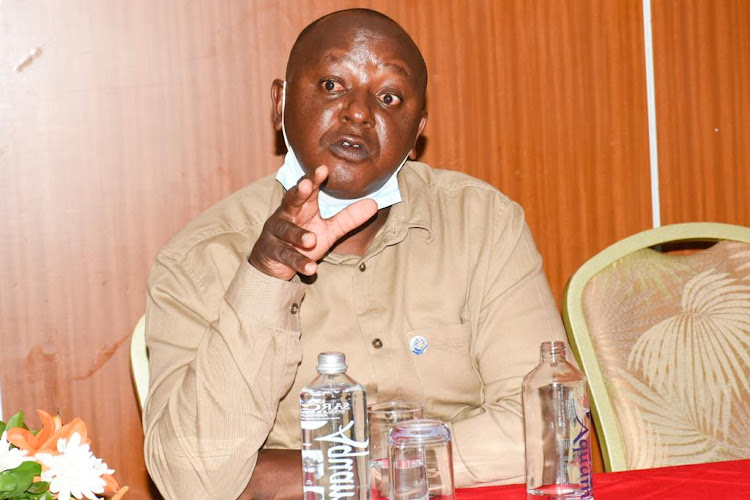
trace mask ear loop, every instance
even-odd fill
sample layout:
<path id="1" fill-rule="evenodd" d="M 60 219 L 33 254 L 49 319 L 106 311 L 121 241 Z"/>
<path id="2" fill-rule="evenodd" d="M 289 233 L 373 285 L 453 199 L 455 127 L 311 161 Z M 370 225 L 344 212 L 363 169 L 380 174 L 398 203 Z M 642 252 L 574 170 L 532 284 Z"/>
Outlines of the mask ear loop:
<path id="1" fill-rule="evenodd" d="M 287 151 L 291 152 L 292 151 L 287 135 L 285 128 L 285 114 L 286 100 L 287 82 L 285 81 L 283 82 L 282 101 L 282 116 L 281 123 L 282 133 Z"/>

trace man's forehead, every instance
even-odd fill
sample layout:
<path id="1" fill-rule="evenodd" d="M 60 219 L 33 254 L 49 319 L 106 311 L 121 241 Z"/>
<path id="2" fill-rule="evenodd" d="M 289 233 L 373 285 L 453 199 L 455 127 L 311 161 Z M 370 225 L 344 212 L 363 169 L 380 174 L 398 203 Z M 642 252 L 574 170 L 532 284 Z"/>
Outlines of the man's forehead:
<path id="1" fill-rule="evenodd" d="M 320 19 L 315 23 L 311 27 L 310 33 L 319 33 L 330 34 L 332 30 L 337 30 L 350 31 L 364 37 L 370 36 L 379 37 L 388 36 L 395 37 L 408 36 L 401 26 L 391 19 L 371 11 L 363 11 L 355 8 L 354 10 L 342 11 L 331 14 Z"/>
<path id="2" fill-rule="evenodd" d="M 320 19 L 303 30 L 293 48 L 287 69 L 287 77 L 291 77 L 297 70 L 308 68 L 319 63 L 325 64 L 342 63 L 347 60 L 362 64 L 372 63 L 400 74 L 409 79 L 426 82 L 426 69 L 419 49 L 405 30 L 393 20 L 377 12 L 359 9 L 355 9 L 331 14 Z M 362 59 L 356 61 L 357 56 Z"/>
<path id="3" fill-rule="evenodd" d="M 317 24 L 312 27 L 303 43 L 321 46 L 361 45 L 371 42 L 391 43 L 406 51 L 411 40 L 407 33 L 397 24 L 379 19 L 367 22 L 363 21 L 361 16 L 352 16 L 352 22 L 347 22 L 348 17 L 340 16 L 334 16 L 323 19 Z"/>
<path id="4" fill-rule="evenodd" d="M 372 64 L 398 73 L 405 78 L 412 78 L 413 76 L 408 63 L 400 58 L 389 57 L 380 53 L 378 57 L 372 57 L 372 54 L 364 54 L 360 55 L 356 49 L 344 51 L 338 50 L 332 50 L 324 52 L 319 59 L 321 63 L 326 66 L 331 66 L 348 64 L 353 62 L 357 64 Z"/>

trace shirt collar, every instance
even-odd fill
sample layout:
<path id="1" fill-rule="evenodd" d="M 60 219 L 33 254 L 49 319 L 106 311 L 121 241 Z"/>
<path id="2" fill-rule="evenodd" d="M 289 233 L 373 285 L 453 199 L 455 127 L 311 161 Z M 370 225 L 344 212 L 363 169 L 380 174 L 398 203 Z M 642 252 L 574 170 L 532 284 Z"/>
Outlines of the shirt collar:
<path id="1" fill-rule="evenodd" d="M 398 177 L 402 201 L 390 207 L 390 211 L 386 222 L 377 233 L 364 256 L 351 259 L 351 256 L 328 254 L 324 260 L 334 263 L 339 263 L 350 260 L 354 262 L 367 259 L 382 252 L 386 247 L 398 244 L 404 240 L 410 229 L 419 229 L 425 234 L 425 243 L 430 243 L 432 239 L 432 205 L 429 192 L 431 188 L 423 175 L 424 169 L 431 169 L 428 165 L 416 162 L 407 161 L 399 173 Z"/>
<path id="2" fill-rule="evenodd" d="M 432 213 L 431 198 L 429 194 L 431 187 L 422 175 L 420 171 L 431 168 L 423 163 L 408 161 L 399 174 L 399 182 L 401 190 L 402 202 L 391 207 L 389 217 L 383 228 L 395 236 L 400 235 L 396 238 L 401 240 L 408 230 L 414 228 L 426 230 L 428 242 L 432 240 Z M 386 244 L 393 240 L 386 238 Z"/>

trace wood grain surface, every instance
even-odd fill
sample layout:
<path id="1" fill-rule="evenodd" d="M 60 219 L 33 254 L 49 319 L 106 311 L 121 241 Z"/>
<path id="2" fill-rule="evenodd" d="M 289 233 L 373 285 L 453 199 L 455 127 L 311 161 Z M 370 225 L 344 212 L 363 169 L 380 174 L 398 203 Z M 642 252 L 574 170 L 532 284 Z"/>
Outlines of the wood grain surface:
<path id="1" fill-rule="evenodd" d="M 131 485 L 131 498 L 152 498 L 142 457 L 142 431 L 129 373 L 129 335 L 144 307 L 146 278 L 156 253 L 186 222 L 213 203 L 281 165 L 279 139 L 271 127 L 270 85 L 273 78 L 283 77 L 287 54 L 299 30 L 324 13 L 356 5 L 377 8 L 403 24 L 422 49 L 429 68 L 428 104 L 429 118 L 421 159 L 439 168 L 460 170 L 490 182 L 524 206 L 558 301 L 567 277 L 587 258 L 617 240 L 650 226 L 651 217 L 641 1 L 577 0 L 427 0 L 333 1 L 231 0 L 98 2 L 81 0 L 3 1 L 0 5 L 0 290 L 0 379 L 5 417 L 21 409 L 31 415 L 37 407 L 59 412 L 65 421 L 79 415 L 89 424 L 95 453 L 115 468 L 121 483 Z M 744 193 L 748 193 L 748 4 L 744 2 L 656 2 L 654 6 L 657 90 L 664 218 L 673 222 L 708 218 L 750 224 Z"/>
<path id="2" fill-rule="evenodd" d="M 662 218 L 664 224 L 694 221 L 715 221 L 750 226 L 750 2 L 743 0 L 694 0 L 676 1 L 654 0 L 653 8 L 654 52 Z"/>

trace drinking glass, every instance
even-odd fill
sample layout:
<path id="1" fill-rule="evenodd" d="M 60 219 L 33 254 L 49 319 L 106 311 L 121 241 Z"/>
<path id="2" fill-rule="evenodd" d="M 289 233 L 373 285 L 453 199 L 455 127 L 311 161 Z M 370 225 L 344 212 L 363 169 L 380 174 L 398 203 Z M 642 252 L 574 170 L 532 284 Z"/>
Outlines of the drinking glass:
<path id="1" fill-rule="evenodd" d="M 433 499 L 454 500 L 454 487 L 451 438 L 450 429 L 442 421 L 427 419 L 418 419 L 397 423 L 391 429 L 389 436 L 389 448 L 391 495 L 391 500 L 422 500 Z"/>
<path id="2" fill-rule="evenodd" d="M 388 438 L 391 427 L 398 422 L 421 418 L 423 409 L 423 403 L 398 401 L 391 401 L 368 405 L 368 412 L 370 439 L 371 493 L 372 500 L 385 500 L 389 498 L 390 492 L 388 450 Z"/>

